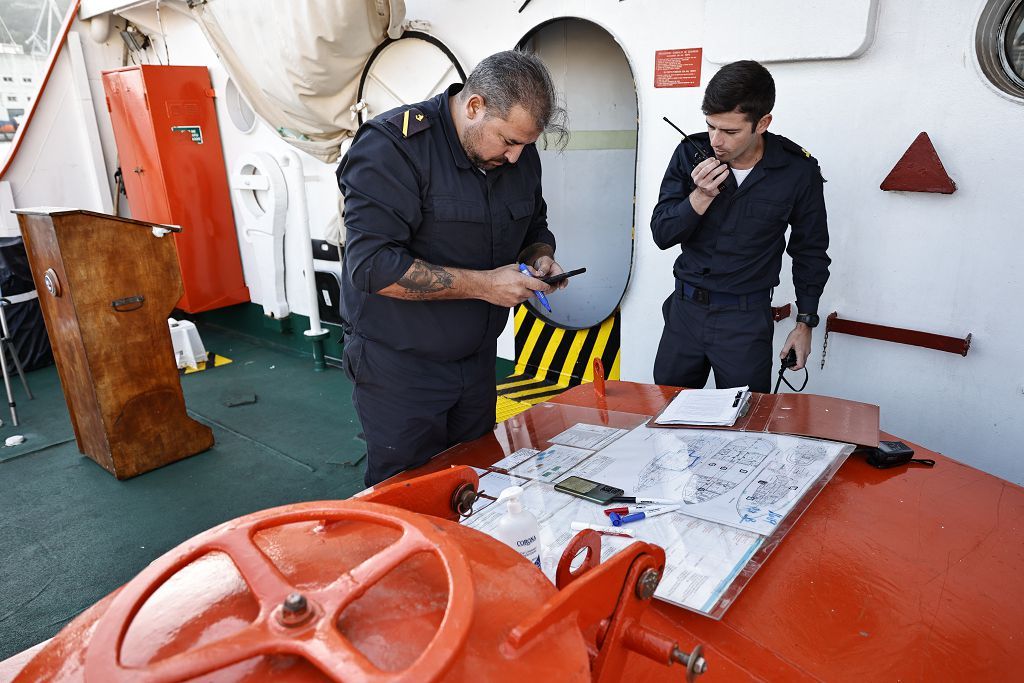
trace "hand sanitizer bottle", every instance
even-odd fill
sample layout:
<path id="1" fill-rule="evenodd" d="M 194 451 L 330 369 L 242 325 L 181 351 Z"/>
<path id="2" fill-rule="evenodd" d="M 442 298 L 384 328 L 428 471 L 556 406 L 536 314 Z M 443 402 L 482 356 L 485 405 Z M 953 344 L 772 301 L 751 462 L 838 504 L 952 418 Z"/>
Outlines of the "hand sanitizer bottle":
<path id="1" fill-rule="evenodd" d="M 528 511 L 524 510 L 520 499 L 523 492 L 522 487 L 512 486 L 504 489 L 498 498 L 497 503 L 507 502 L 507 513 L 499 520 L 495 533 L 497 538 L 517 551 L 540 568 L 540 548 L 539 525 L 535 516 Z"/>

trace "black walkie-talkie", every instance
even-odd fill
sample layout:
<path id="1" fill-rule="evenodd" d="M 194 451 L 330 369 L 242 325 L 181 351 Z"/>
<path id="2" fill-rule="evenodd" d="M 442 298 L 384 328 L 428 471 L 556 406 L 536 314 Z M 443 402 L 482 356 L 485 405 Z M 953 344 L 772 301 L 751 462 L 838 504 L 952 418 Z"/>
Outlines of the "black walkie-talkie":
<path id="1" fill-rule="evenodd" d="M 680 133 L 684 141 L 689 142 L 695 150 L 693 160 L 695 165 L 713 157 L 704 150 L 704 148 L 689 137 L 677 126 L 670 120 L 663 115 L 663 120 L 673 127 L 677 131 Z M 724 192 L 728 185 L 727 181 L 729 176 L 727 176 L 725 181 L 721 182 L 718 188 L 720 192 Z"/>
<path id="2" fill-rule="evenodd" d="M 914 450 L 901 441 L 881 440 L 877 448 L 869 449 L 867 453 L 867 463 L 879 469 L 885 469 L 905 464 L 914 463 L 922 464 L 932 468 L 936 462 L 932 459 L 913 459 Z"/>
<path id="3" fill-rule="evenodd" d="M 800 392 L 806 387 L 808 379 L 806 367 L 805 368 L 805 379 L 803 385 L 798 389 L 792 386 L 788 381 L 784 379 L 783 375 L 786 370 L 796 365 L 797 363 L 796 353 L 794 348 L 790 348 L 788 354 L 781 362 L 780 368 L 778 372 L 778 378 L 772 393 L 777 393 L 780 383 L 785 381 L 788 386 L 795 391 Z"/>

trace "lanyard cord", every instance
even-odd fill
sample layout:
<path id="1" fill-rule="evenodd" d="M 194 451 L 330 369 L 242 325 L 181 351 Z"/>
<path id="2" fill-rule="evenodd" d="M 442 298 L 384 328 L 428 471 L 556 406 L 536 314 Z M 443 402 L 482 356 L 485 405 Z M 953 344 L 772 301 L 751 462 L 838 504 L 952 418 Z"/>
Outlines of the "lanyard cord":
<path id="1" fill-rule="evenodd" d="M 772 393 L 777 393 L 781 382 L 784 382 L 789 388 L 795 392 L 801 392 L 806 388 L 809 378 L 809 373 L 806 367 L 804 367 L 805 375 L 803 383 L 799 389 L 796 388 L 784 377 L 785 367 L 784 365 L 779 371 L 778 378 Z"/>

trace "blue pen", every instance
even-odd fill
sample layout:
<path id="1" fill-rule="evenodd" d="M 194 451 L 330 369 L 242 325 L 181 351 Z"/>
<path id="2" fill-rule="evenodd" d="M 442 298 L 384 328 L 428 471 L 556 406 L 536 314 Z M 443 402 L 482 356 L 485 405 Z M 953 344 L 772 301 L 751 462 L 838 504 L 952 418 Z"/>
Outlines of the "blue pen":
<path id="1" fill-rule="evenodd" d="M 613 525 L 617 527 L 624 524 L 649 518 L 676 511 L 679 506 L 672 506 L 661 509 L 653 510 L 645 512 L 641 511 L 636 512 L 625 515 L 620 515 L 616 513 L 611 513 L 609 517 Z"/>
<path id="2" fill-rule="evenodd" d="M 544 293 L 536 290 L 534 292 L 538 300 L 549 313 L 553 311 L 552 310 Z M 519 264 L 519 270 L 524 274 L 533 277 L 530 273 L 528 267 L 524 264 Z"/>

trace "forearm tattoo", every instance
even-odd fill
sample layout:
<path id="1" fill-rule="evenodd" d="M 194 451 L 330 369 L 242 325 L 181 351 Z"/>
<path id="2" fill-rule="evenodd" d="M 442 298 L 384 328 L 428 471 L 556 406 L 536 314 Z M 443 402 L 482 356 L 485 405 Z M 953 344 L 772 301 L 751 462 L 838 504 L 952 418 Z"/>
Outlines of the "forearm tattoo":
<path id="1" fill-rule="evenodd" d="M 412 298 L 424 298 L 431 294 L 444 290 L 453 288 L 454 280 L 454 275 L 441 266 L 433 265 L 417 259 L 405 274 L 396 282 L 409 293 Z"/>

